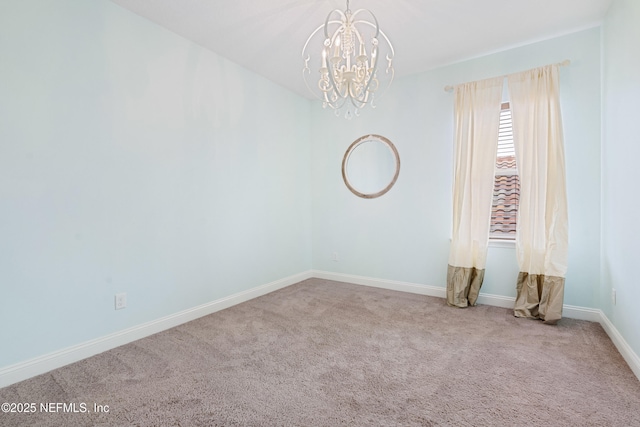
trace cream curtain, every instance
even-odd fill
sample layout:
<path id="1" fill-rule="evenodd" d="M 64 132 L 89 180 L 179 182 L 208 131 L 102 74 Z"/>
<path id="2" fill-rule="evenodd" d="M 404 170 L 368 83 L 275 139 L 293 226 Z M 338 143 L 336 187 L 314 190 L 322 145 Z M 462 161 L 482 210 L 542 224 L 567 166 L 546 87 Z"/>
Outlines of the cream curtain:
<path id="1" fill-rule="evenodd" d="M 475 305 L 483 281 L 488 242 L 496 156 L 500 111 L 504 78 L 495 78 L 486 80 L 459 85 L 455 87 L 455 104 L 454 108 L 455 136 L 453 206 L 453 226 L 447 278 L 447 303 L 452 306 L 461 307 Z"/>
<path id="2" fill-rule="evenodd" d="M 517 294 L 514 313 L 517 317 L 539 318 L 553 325 L 561 318 L 563 302 L 565 275 L 567 268 L 568 222 L 563 137 L 559 98 L 559 71 L 557 65 L 551 65 L 508 76 L 508 83 L 512 113 L 516 159 L 520 181 L 520 198 L 517 224 L 516 253 L 520 271 L 517 283 Z"/>

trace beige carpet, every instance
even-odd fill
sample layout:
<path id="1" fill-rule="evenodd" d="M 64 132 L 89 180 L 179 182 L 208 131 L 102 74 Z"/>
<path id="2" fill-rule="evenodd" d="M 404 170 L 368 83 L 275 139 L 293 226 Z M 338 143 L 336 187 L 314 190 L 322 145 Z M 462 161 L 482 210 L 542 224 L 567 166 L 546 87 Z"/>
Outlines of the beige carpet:
<path id="1" fill-rule="evenodd" d="M 514 318 L 511 310 L 485 306 L 463 309 L 449 308 L 442 299 L 341 283 L 312 279 L 0 390 L 0 402 L 31 403 L 74 403 L 80 412 L 84 403 L 88 412 L 48 413 L 14 414 L 0 413 L 0 426 L 165 426 L 334 426 L 339 425 L 444 426 L 640 426 L 640 384 L 599 324 L 565 318 L 556 326 L 547 326 L 538 321 Z M 108 413 L 93 413 L 93 403 L 110 407 Z"/>

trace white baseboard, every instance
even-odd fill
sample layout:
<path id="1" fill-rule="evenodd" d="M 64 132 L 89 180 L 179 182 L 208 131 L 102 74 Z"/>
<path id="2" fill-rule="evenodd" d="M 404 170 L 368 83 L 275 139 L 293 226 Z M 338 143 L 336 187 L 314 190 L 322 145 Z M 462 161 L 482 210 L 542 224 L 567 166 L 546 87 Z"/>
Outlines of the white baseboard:
<path id="1" fill-rule="evenodd" d="M 404 282 L 373 278 L 346 274 L 329 272 L 316 270 L 312 270 L 311 273 L 313 277 L 322 279 L 355 284 L 381 288 L 436 297 L 446 298 L 446 289 L 444 288 L 426 285 Z"/>
<path id="2" fill-rule="evenodd" d="M 580 320 L 585 320 L 595 322 L 600 322 L 601 316 L 601 310 L 575 306 L 563 304 L 562 316 L 568 318 Z M 481 292 L 478 298 L 478 303 L 510 309 L 514 308 L 515 301 L 515 297 L 509 297 L 489 294 L 485 294 Z"/>
<path id="3" fill-rule="evenodd" d="M 478 296 L 477 304 L 489 305 L 504 308 L 510 309 L 514 308 L 515 301 L 515 297 L 511 297 L 489 294 L 483 293 L 481 292 Z"/>
<path id="4" fill-rule="evenodd" d="M 313 277 L 324 279 L 375 287 L 406 292 L 443 298 L 446 298 L 446 288 L 414 283 L 394 281 L 353 275 L 315 270 L 311 270 Z M 599 322 L 601 310 L 599 310 L 568 305 L 563 305 L 563 316 L 569 318 Z M 478 303 L 505 308 L 513 308 L 515 301 L 514 297 L 503 296 L 483 293 L 481 292 L 478 298 Z"/>
<path id="5" fill-rule="evenodd" d="M 152 321 L 57 351 L 6 367 L 0 369 L 0 387 L 5 387 L 15 383 L 50 371 L 100 353 L 188 322 L 274 291 L 302 281 L 312 277 L 311 271 L 307 271 L 241 292 Z"/>
<path id="6" fill-rule="evenodd" d="M 640 357 L 633 350 L 604 313 L 605 312 L 600 311 L 600 323 L 603 328 L 625 360 L 638 379 L 640 380 Z"/>
<path id="7" fill-rule="evenodd" d="M 585 320 L 600 323 L 602 319 L 603 313 L 600 309 L 595 309 L 583 307 L 567 305 L 565 304 L 563 307 L 562 316 L 564 317 L 581 320 Z"/>
<path id="8" fill-rule="evenodd" d="M 323 279 L 381 288 L 430 296 L 446 298 L 446 288 L 426 285 L 314 270 L 310 270 L 238 293 L 149 322 L 19 363 L 5 367 L 0 369 L 0 387 L 4 387 L 114 348 L 213 313 L 313 277 Z M 636 376 L 640 379 L 640 359 L 601 310 L 565 305 L 563 309 L 563 316 L 570 318 L 599 322 Z M 515 298 L 481 293 L 477 303 L 512 309 Z"/>
<path id="9" fill-rule="evenodd" d="M 563 317 L 600 323 L 603 328 L 636 376 L 640 381 L 640 358 L 628 344 L 620 333 L 601 310 L 569 305 L 563 305 Z M 446 288 L 419 284 L 364 277 L 345 274 L 313 270 L 312 276 L 318 278 L 400 291 L 444 298 L 446 297 Z M 480 293 L 477 303 L 506 308 L 513 308 L 516 298 Z"/>

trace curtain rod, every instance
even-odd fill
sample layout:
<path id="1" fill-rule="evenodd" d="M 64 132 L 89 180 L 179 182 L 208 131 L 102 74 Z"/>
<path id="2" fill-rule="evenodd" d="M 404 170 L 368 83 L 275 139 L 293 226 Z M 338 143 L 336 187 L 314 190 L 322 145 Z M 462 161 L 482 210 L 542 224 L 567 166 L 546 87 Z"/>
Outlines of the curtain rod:
<path id="1" fill-rule="evenodd" d="M 566 66 L 570 65 L 571 61 L 569 60 L 565 60 L 561 62 L 554 64 L 549 64 L 551 65 Z M 445 92 L 453 92 L 454 88 L 454 86 L 452 85 L 448 85 L 444 87 Z M 499 77 L 505 78 L 512 74 L 508 74 L 509 75 L 505 75 L 499 76 L 496 78 L 501 78 Z M 513 73 L 513 74 L 517 74 L 518 73 Z"/>

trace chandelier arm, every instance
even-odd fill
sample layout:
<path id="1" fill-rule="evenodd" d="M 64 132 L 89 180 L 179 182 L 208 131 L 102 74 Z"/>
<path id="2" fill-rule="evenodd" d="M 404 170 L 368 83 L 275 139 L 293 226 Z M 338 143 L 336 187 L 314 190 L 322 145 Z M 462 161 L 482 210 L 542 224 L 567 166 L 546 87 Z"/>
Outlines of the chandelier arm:
<path id="1" fill-rule="evenodd" d="M 377 35 L 381 35 L 384 39 L 391 52 L 391 58 L 392 60 L 395 55 L 395 51 L 389 39 L 383 31 L 378 29 L 376 33 Z M 361 20 L 357 21 L 353 21 L 353 24 L 363 24 L 371 26 L 369 27 L 377 28 L 375 25 L 368 21 L 364 20 Z"/>
<path id="2" fill-rule="evenodd" d="M 380 32 L 379 25 L 376 16 L 368 9 L 358 9 L 352 14 L 352 18 L 354 25 L 357 23 L 366 23 L 374 27 L 376 30 L 374 37 L 377 38 Z M 375 25 L 371 24 L 370 22 L 365 20 L 357 21 L 354 20 L 357 14 L 361 13 L 359 12 L 367 12 L 372 16 L 374 23 L 375 21 Z"/>
<path id="3" fill-rule="evenodd" d="M 329 23 L 337 23 L 335 22 L 342 24 L 345 20 L 346 22 L 346 16 L 343 12 L 338 9 L 333 9 L 327 16 L 324 26 L 325 39 L 326 39 L 330 38 L 328 32 L 327 28 Z M 341 21 L 332 21 L 330 20 L 331 16 L 332 15 L 337 12 L 341 17 Z"/>
<path id="4" fill-rule="evenodd" d="M 374 79 L 375 74 L 377 70 L 377 60 L 372 68 L 371 77 L 367 83 L 363 91 L 365 95 L 365 102 L 360 101 L 361 105 L 360 106 L 356 105 L 355 101 L 356 101 L 355 97 L 351 90 L 351 86 L 349 85 L 343 96 L 337 89 L 335 81 L 333 77 L 333 73 L 329 71 L 329 77 L 333 90 L 342 98 L 346 101 L 347 94 L 355 108 L 362 108 L 369 102 L 368 99 L 369 88 L 371 84 Z"/>
<path id="5" fill-rule="evenodd" d="M 337 90 L 334 86 L 330 86 L 327 90 L 323 91 L 323 95 L 326 101 L 333 104 L 334 103 L 338 102 L 338 100 L 342 99 L 343 101 L 341 105 L 343 105 L 346 98 L 348 94 L 346 90 L 344 95 Z M 335 95 L 336 100 L 330 100 L 329 98 L 329 94 Z"/>
<path id="6" fill-rule="evenodd" d="M 363 92 L 366 94 L 370 93 L 369 92 L 369 87 L 370 87 L 373 80 L 374 80 L 377 69 L 377 60 L 375 65 L 374 63 L 371 74 L 371 76 L 369 79 L 369 80 L 364 88 Z M 363 102 L 366 104 L 367 101 Z M 365 99 L 369 97 L 367 95 L 367 97 Z"/>
<path id="7" fill-rule="evenodd" d="M 356 94 L 356 89 L 351 83 L 348 87 L 348 96 L 349 100 L 353 106 L 357 109 L 363 108 L 368 102 L 369 93 L 367 90 L 361 91 L 360 95 Z"/>
<path id="8" fill-rule="evenodd" d="M 393 46 L 388 38 L 385 33 L 381 30 L 379 32 L 385 40 L 391 52 L 391 58 L 392 60 L 395 55 L 395 52 Z"/>
<path id="9" fill-rule="evenodd" d="M 345 24 L 347 18 L 345 14 L 338 9 L 335 9 L 329 13 L 325 21 L 324 28 L 325 40 L 329 39 L 331 41 L 329 46 L 335 45 L 334 44 L 341 32 L 344 32 Z M 333 75 L 333 70 L 330 66 L 328 71 L 329 80 L 331 85 L 331 89 L 341 98 L 346 97 L 347 93 L 343 96 L 339 91 Z M 340 24 L 330 37 L 328 31 L 328 25 L 331 23 L 335 23 Z M 329 20 L 334 13 L 338 13 L 342 19 L 341 21 Z"/>
<path id="10" fill-rule="evenodd" d="M 348 97 L 350 100 L 352 105 L 357 109 L 361 109 L 365 107 L 366 106 L 368 102 L 369 92 L 364 92 L 364 100 L 362 101 L 353 96 Z"/>
<path id="11" fill-rule="evenodd" d="M 389 87 L 393 81 L 395 75 L 395 71 L 392 65 L 392 61 L 395 54 L 393 47 L 390 41 L 386 35 L 383 31 L 379 31 L 379 32 L 385 40 L 391 52 L 391 58 L 388 53 L 386 56 L 388 63 L 386 70 L 386 74 L 390 74 L 390 79 L 388 83 L 387 83 L 385 87 Z M 358 21 L 358 23 L 369 24 L 367 25 L 374 26 L 370 22 L 366 21 Z M 377 60 L 376 62 L 374 72 L 372 73 L 372 77 L 375 75 L 375 71 L 377 71 Z M 367 92 L 370 85 L 373 79 L 371 78 L 367 85 Z"/>
<path id="12" fill-rule="evenodd" d="M 304 58 L 304 54 L 311 40 L 314 36 L 319 31 L 324 28 L 324 25 L 320 25 L 315 29 L 307 39 L 302 49 L 302 55 Z M 335 23 L 333 21 L 329 23 Z"/>
<path id="13" fill-rule="evenodd" d="M 392 82 L 395 74 L 395 71 L 392 65 L 392 59 L 394 58 L 390 58 L 387 54 L 386 60 L 387 58 L 388 63 L 386 71 L 387 74 L 390 74 L 390 79 L 389 86 Z"/>
<path id="14" fill-rule="evenodd" d="M 348 92 L 346 90 L 344 95 L 342 95 L 338 89 L 337 85 L 334 78 L 333 68 L 330 68 L 328 74 L 331 85 L 332 90 L 341 98 L 345 98 L 347 96 Z"/>
<path id="15" fill-rule="evenodd" d="M 309 44 L 315 35 L 322 30 L 325 29 L 327 22 L 318 26 L 310 35 L 307 39 L 302 49 L 302 56 L 305 61 L 305 66 L 302 71 L 304 81 L 306 86 L 310 93 L 314 94 L 314 97 L 322 101 L 324 101 L 323 97 L 318 94 L 311 87 L 305 75 L 310 75 L 311 71 L 308 66 L 309 55 L 307 54 L 305 59 L 305 52 Z M 334 20 L 332 21 L 328 21 L 328 24 L 342 24 L 342 22 Z"/>
<path id="16" fill-rule="evenodd" d="M 327 93 L 325 91 L 323 102 L 324 102 L 331 108 L 335 110 L 339 110 L 344 106 L 346 102 L 346 98 L 340 98 L 336 101 L 332 101 L 328 99 Z M 339 101 L 342 101 L 339 105 L 338 102 Z"/>

